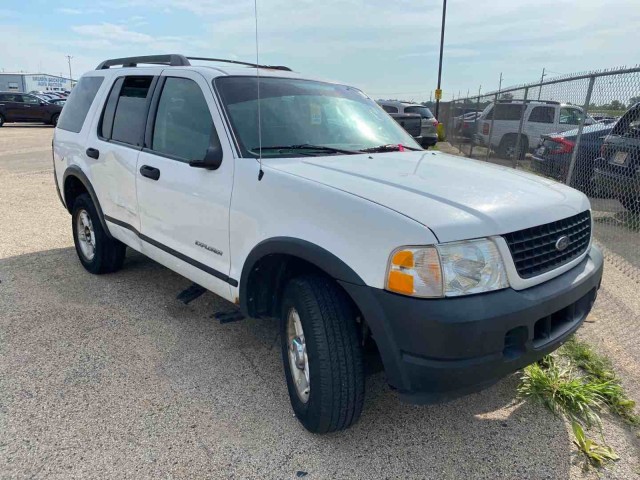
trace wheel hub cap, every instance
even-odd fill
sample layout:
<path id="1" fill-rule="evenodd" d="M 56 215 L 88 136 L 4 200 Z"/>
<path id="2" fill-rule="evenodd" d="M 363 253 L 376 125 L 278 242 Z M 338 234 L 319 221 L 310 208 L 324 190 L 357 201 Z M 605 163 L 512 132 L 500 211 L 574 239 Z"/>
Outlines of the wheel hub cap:
<path id="1" fill-rule="evenodd" d="M 76 225 L 78 245 L 82 256 L 88 261 L 92 261 L 95 255 L 95 235 L 92 223 L 88 213 L 86 210 L 81 210 L 78 215 Z"/>
<path id="2" fill-rule="evenodd" d="M 304 333 L 298 312 L 295 308 L 291 308 L 288 314 L 287 323 L 287 339 L 289 363 L 291 373 L 298 397 L 303 403 L 307 403 L 309 399 L 310 387 L 309 364 Z"/>

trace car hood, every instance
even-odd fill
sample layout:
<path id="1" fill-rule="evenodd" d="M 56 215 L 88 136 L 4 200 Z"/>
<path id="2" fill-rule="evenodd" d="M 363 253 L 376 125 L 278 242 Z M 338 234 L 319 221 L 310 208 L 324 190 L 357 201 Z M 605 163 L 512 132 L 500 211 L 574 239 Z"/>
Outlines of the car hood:
<path id="1" fill-rule="evenodd" d="M 502 234 L 558 220 L 581 212 L 589 208 L 589 202 L 583 194 L 562 184 L 521 171 L 433 151 L 418 152 L 400 152 L 365 155 L 348 155 L 294 158 L 262 159 L 267 166 L 359 196 L 398 212 L 430 228 L 440 242 L 460 240 Z"/>

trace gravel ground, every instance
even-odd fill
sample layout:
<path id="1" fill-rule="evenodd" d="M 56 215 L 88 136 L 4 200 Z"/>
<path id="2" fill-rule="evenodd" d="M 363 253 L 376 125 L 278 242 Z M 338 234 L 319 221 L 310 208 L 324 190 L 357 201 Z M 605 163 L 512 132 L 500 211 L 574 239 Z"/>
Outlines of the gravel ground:
<path id="1" fill-rule="evenodd" d="M 207 293 L 187 306 L 174 299 L 191 282 L 139 254 L 129 252 L 124 270 L 113 275 L 93 276 L 82 270 L 72 245 L 70 218 L 55 196 L 50 156 L 51 128 L 6 126 L 0 129 L 0 478 L 329 478 L 538 479 L 591 478 L 596 475 L 582 473 L 566 424 L 539 406 L 516 400 L 517 375 L 512 375 L 485 391 L 442 405 L 419 407 L 402 404 L 386 385 L 382 372 L 367 377 L 367 399 L 361 421 L 347 432 L 314 437 L 300 427 L 289 406 L 277 342 L 277 332 L 273 322 L 248 320 L 221 326 L 211 315 L 229 308 L 227 303 Z M 607 277 L 591 323 L 584 330 L 617 355 L 638 399 L 638 360 L 636 342 L 640 321 L 632 325 L 629 309 L 638 313 L 637 294 L 619 289 L 613 270 Z M 603 474 L 605 478 L 629 479 L 640 473 L 638 439 L 614 420 L 605 419 L 605 435 L 623 459 Z M 611 298 L 621 306 L 617 311 L 604 310 Z"/>

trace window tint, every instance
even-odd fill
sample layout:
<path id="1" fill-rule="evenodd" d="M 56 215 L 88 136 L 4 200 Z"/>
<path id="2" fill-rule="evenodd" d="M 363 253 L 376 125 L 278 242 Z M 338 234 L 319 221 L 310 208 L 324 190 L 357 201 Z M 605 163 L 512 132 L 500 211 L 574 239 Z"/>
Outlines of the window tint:
<path id="1" fill-rule="evenodd" d="M 382 107 L 386 112 L 391 113 L 398 113 L 398 108 L 391 106 L 386 105 L 382 105 Z"/>
<path id="2" fill-rule="evenodd" d="M 640 138 L 640 108 L 630 110 L 618 121 L 613 130 L 612 134 L 636 139 Z"/>
<path id="3" fill-rule="evenodd" d="M 504 104 L 498 103 L 492 110 L 487 118 L 491 119 L 495 111 L 495 120 L 520 120 L 523 107 L 523 104 Z"/>
<path id="4" fill-rule="evenodd" d="M 81 130 L 88 112 L 99 89 L 104 79 L 103 77 L 82 77 L 72 91 L 67 100 L 58 122 L 58 128 L 78 133 Z"/>
<path id="5" fill-rule="evenodd" d="M 30 95 L 22 95 L 22 99 L 23 103 L 40 105 L 38 104 L 42 101 L 41 100 L 37 98 Z"/>
<path id="6" fill-rule="evenodd" d="M 560 108 L 560 117 L 559 122 L 560 124 L 579 125 L 581 121 L 583 116 L 582 112 L 575 108 L 565 107 Z"/>
<path id="7" fill-rule="evenodd" d="M 141 146 L 146 120 L 149 91 L 153 78 L 152 76 L 131 76 L 125 78 L 118 96 L 114 117 L 111 139 L 132 145 Z"/>
<path id="8" fill-rule="evenodd" d="M 404 113 L 409 113 L 420 114 L 422 118 L 430 119 L 434 117 L 434 116 L 431 111 L 427 107 L 421 106 L 409 106 L 404 108 Z"/>
<path id="9" fill-rule="evenodd" d="M 529 122 L 544 123 L 554 123 L 554 116 L 555 110 L 553 107 L 545 106 L 538 106 L 533 108 L 529 117 Z"/>
<path id="10" fill-rule="evenodd" d="M 189 161 L 203 159 L 209 145 L 213 129 L 213 121 L 207 104 L 201 89 L 195 81 L 189 79 L 171 77 L 166 79 L 158 105 L 153 134 L 152 149 L 157 152 Z"/>

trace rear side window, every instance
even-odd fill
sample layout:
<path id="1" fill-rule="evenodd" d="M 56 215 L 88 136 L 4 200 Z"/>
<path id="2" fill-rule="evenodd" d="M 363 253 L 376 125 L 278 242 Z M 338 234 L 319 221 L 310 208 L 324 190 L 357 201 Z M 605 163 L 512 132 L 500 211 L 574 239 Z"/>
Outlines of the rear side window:
<path id="1" fill-rule="evenodd" d="M 82 77 L 73 89 L 66 102 L 58 122 L 57 127 L 72 132 L 79 133 L 81 130 L 92 103 L 104 79 L 103 77 Z"/>
<path id="2" fill-rule="evenodd" d="M 132 76 L 125 77 L 117 98 L 113 99 L 113 95 L 110 95 L 110 103 L 112 99 L 116 101 L 115 112 L 113 116 L 113 123 L 111 135 L 111 139 L 120 142 L 136 146 L 141 146 L 146 122 L 151 84 L 153 80 L 153 76 Z M 104 113 L 107 114 L 108 106 Z"/>
<path id="3" fill-rule="evenodd" d="M 153 151 L 184 161 L 201 160 L 203 159 L 209 146 L 211 135 L 216 135 L 213 126 L 213 121 L 205 98 L 199 85 L 191 79 L 170 77 L 166 79 L 159 101 L 153 132 L 152 147 Z"/>
<path id="4" fill-rule="evenodd" d="M 382 108 L 388 113 L 398 113 L 398 108 L 391 106 L 386 105 L 382 105 Z"/>
<path id="5" fill-rule="evenodd" d="M 427 107 L 421 106 L 409 106 L 404 108 L 404 113 L 409 113 L 420 114 L 422 118 L 430 119 L 434 117 L 434 116 L 431 111 Z"/>
<path id="6" fill-rule="evenodd" d="M 640 108 L 629 110 L 617 123 L 612 132 L 613 135 L 618 135 L 635 139 L 640 139 Z"/>
<path id="7" fill-rule="evenodd" d="M 485 118 L 485 119 L 489 120 L 493 118 L 495 113 L 495 120 L 520 120 L 523 107 L 523 104 L 501 104 L 499 103 L 492 108 Z"/>
<path id="8" fill-rule="evenodd" d="M 533 108 L 530 114 L 529 118 L 529 122 L 544 123 L 550 124 L 554 123 L 554 116 L 555 110 L 553 107 L 543 106 L 538 106 Z"/>

